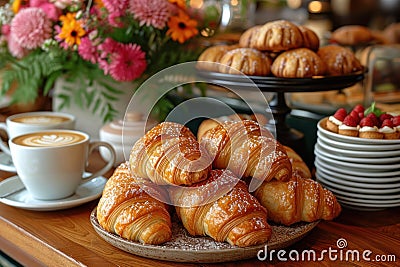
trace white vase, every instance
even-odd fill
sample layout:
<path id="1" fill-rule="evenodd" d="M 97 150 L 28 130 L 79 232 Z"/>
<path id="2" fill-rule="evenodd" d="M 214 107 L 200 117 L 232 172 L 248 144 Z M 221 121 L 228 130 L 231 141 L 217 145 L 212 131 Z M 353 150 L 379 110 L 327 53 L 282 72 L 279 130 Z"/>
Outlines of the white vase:
<path id="1" fill-rule="evenodd" d="M 101 114 L 101 110 L 105 105 L 101 95 L 102 94 L 95 94 L 97 99 L 100 101 L 100 105 L 94 113 L 92 110 L 97 101 L 92 101 L 91 105 L 84 104 L 82 107 L 77 104 L 77 101 L 82 101 L 82 99 L 77 100 L 72 88 L 80 88 L 75 84 L 63 78 L 58 78 L 54 84 L 52 106 L 54 110 L 69 113 L 76 116 L 77 119 L 76 124 L 76 129 L 88 133 L 91 137 L 91 139 L 99 139 L 99 131 L 105 123 Z M 126 83 L 112 83 L 112 87 L 122 91 L 122 94 L 118 94 L 118 100 L 112 102 L 113 108 L 117 111 L 115 117 L 112 119 L 123 119 L 127 107 L 135 90 L 139 85 L 138 81 L 129 83 L 125 82 Z M 107 91 L 99 83 L 95 82 L 90 86 L 86 87 L 86 92 L 93 92 L 93 90 L 97 90 L 97 92 Z M 69 105 L 62 106 L 64 101 L 63 96 L 68 95 L 70 99 Z"/>

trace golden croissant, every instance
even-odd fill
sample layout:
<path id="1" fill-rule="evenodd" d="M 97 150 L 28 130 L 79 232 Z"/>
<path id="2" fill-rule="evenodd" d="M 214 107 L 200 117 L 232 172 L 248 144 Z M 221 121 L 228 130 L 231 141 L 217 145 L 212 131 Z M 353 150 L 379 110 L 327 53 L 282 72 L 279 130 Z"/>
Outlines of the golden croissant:
<path id="1" fill-rule="evenodd" d="M 156 188 L 149 188 L 145 189 L 137 182 L 131 174 L 127 163 L 122 163 L 114 172 L 104 187 L 102 196 L 99 201 L 97 208 L 97 218 L 101 226 L 107 231 L 118 235 L 126 239 L 147 244 L 161 244 L 170 240 L 172 236 L 171 224 L 171 220 L 167 205 L 160 201 L 166 198 L 164 194 Z"/>
<path id="2" fill-rule="evenodd" d="M 311 179 L 304 179 L 294 174 L 293 179 L 287 182 L 278 181 L 264 182 L 255 192 L 255 196 L 268 211 L 268 219 L 274 222 L 289 225 L 300 221 L 311 222 L 321 219 L 327 220 L 331 220 L 338 216 L 341 211 L 341 207 L 336 198 L 331 191 L 324 188 L 317 182 Z"/>
<path id="3" fill-rule="evenodd" d="M 204 133 L 200 140 L 200 144 L 205 148 L 213 159 L 213 167 L 217 169 L 230 169 L 236 176 L 243 177 L 253 177 L 261 181 L 269 181 L 274 178 L 278 180 L 286 181 L 291 178 L 292 168 L 291 163 L 284 148 L 273 136 L 267 129 L 260 126 L 257 122 L 249 120 L 241 121 L 226 121 L 211 129 Z"/>
<path id="4" fill-rule="evenodd" d="M 188 185 L 201 181 L 207 178 L 208 173 L 211 168 L 211 160 L 206 151 L 202 151 L 193 133 L 186 127 L 180 124 L 171 122 L 163 122 L 152 128 L 141 138 L 134 144 L 131 150 L 129 162 L 132 173 L 137 176 L 143 178 L 148 179 L 157 184 Z"/>
<path id="5" fill-rule="evenodd" d="M 175 190 L 170 191 L 171 200 L 175 207 L 178 216 L 189 233 L 194 236 L 209 236 L 219 242 L 226 242 L 241 247 L 245 247 L 265 243 L 269 240 L 272 230 L 267 221 L 267 213 L 265 209 L 254 196 L 249 193 L 246 184 L 231 172 L 227 170 L 211 170 L 208 179 L 202 182 L 196 184 L 187 189 L 181 187 Z"/>
<path id="6" fill-rule="evenodd" d="M 286 152 L 289 158 L 292 165 L 292 170 L 293 174 L 298 175 L 303 178 L 309 179 L 313 178 L 310 170 L 299 154 L 298 154 L 291 148 L 287 146 L 284 146 Z"/>

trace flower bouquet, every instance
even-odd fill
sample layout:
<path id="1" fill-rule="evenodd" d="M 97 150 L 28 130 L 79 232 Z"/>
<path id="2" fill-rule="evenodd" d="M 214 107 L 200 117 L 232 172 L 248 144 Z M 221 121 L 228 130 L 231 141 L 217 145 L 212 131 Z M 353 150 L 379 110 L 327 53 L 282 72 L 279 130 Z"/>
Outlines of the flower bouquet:
<path id="1" fill-rule="evenodd" d="M 13 86 L 12 102 L 27 102 L 35 100 L 40 94 L 48 95 L 56 80 L 61 77 L 75 84 L 74 88 L 70 88 L 69 94 L 62 95 L 62 105 L 67 105 L 72 101 L 79 103 L 83 109 L 90 106 L 93 112 L 99 109 L 104 122 L 112 120 L 116 114 L 113 104 L 123 92 L 111 85 L 116 82 L 127 82 L 140 81 L 162 69 L 175 64 L 196 59 L 200 51 L 192 43 L 198 33 L 198 22 L 192 18 L 184 0 L 12 0 L 0 8 L 0 64 L 2 80 L 0 96 L 5 95 Z M 90 91 L 86 90 L 95 82 L 103 85 L 99 91 Z M 158 110 L 161 114 L 163 108 L 169 108 L 165 98 Z"/>

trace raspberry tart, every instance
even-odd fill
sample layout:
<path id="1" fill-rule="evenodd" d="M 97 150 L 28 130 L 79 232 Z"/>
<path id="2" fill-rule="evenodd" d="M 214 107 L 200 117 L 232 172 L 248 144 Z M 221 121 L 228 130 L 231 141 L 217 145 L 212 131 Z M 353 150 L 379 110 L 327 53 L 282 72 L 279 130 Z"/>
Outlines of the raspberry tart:
<path id="1" fill-rule="evenodd" d="M 343 108 L 339 108 L 335 113 L 335 114 L 329 117 L 326 124 L 327 129 L 332 132 L 337 133 L 339 132 L 339 126 L 342 125 L 344 120 L 347 115 L 347 111 Z"/>
<path id="2" fill-rule="evenodd" d="M 388 118 L 383 121 L 379 130 L 380 133 L 383 133 L 383 138 L 386 139 L 399 139 L 400 137 L 400 133 L 394 126 L 392 118 Z"/>
<path id="3" fill-rule="evenodd" d="M 370 113 L 360 121 L 359 137 L 361 138 L 374 139 L 382 139 L 384 135 L 383 133 L 379 132 L 379 120 L 374 113 Z"/>
<path id="4" fill-rule="evenodd" d="M 358 126 L 359 119 L 357 116 L 357 118 L 349 114 L 350 115 L 347 115 L 343 121 L 343 122 L 338 128 L 338 132 L 339 134 L 348 136 L 357 137 L 359 133 Z"/>

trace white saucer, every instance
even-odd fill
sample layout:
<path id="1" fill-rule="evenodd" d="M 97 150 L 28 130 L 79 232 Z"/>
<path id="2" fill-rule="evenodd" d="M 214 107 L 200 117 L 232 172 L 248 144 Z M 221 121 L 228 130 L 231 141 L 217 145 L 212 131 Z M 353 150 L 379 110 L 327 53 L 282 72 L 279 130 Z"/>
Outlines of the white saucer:
<path id="1" fill-rule="evenodd" d="M 319 121 L 317 125 L 318 131 L 319 131 L 324 135 L 328 137 L 329 139 L 334 140 L 341 142 L 345 142 L 351 144 L 375 145 L 395 145 L 400 146 L 400 139 L 395 139 L 391 140 L 387 139 L 370 139 L 355 137 L 347 136 L 334 133 L 330 131 L 325 128 L 327 117 L 325 117 Z"/>
<path id="2" fill-rule="evenodd" d="M 361 188 L 357 187 L 351 187 L 343 185 L 327 180 L 324 176 L 319 173 L 316 173 L 316 175 L 317 181 L 321 182 L 323 184 L 336 189 L 336 193 L 337 191 L 344 192 L 353 193 L 359 196 L 360 198 L 359 194 L 374 195 L 378 196 L 385 195 L 396 194 L 400 195 L 400 187 L 396 188 L 378 189 Z M 395 198 L 390 198 L 393 199 Z"/>
<path id="3" fill-rule="evenodd" d="M 361 183 L 368 184 L 372 186 L 378 186 L 378 187 L 382 184 L 386 186 L 386 184 L 395 183 L 400 183 L 400 176 L 386 177 L 375 177 L 355 176 L 346 174 L 342 174 L 322 167 L 316 163 L 317 168 L 317 172 L 322 173 L 326 176 L 331 176 L 336 178 L 342 180 Z"/>
<path id="4" fill-rule="evenodd" d="M 11 156 L 3 152 L 0 152 L 0 170 L 6 171 L 9 172 L 15 172 L 15 168 L 13 163 L 12 160 Z"/>
<path id="5" fill-rule="evenodd" d="M 400 149 L 400 144 L 394 143 L 396 144 L 373 144 L 365 143 L 367 144 L 359 143 L 349 143 L 334 139 L 332 139 L 328 136 L 319 131 L 317 133 L 317 137 L 327 143 L 331 146 L 332 146 L 343 149 L 348 149 L 362 151 L 371 151 L 369 152 L 378 151 L 391 151 L 396 149 Z M 367 140 L 375 140 L 377 139 L 365 139 Z M 382 141 L 384 140 L 376 140 L 378 141 Z M 365 138 L 358 138 L 360 139 L 364 139 Z M 356 137 L 351 137 L 354 138 Z"/>
<path id="6" fill-rule="evenodd" d="M 374 171 L 362 169 L 348 168 L 343 167 L 328 163 L 322 158 L 318 157 L 316 157 L 314 163 L 320 168 L 327 169 L 343 174 L 362 177 L 383 177 L 381 178 L 389 177 L 400 176 L 400 170 L 388 171 Z"/>
<path id="7" fill-rule="evenodd" d="M 317 142 L 321 148 L 322 148 L 338 155 L 342 155 L 350 157 L 368 158 L 385 157 L 400 156 L 400 149 L 391 150 L 383 151 L 368 151 L 358 150 L 343 148 L 339 148 L 332 145 L 331 140 L 327 141 L 322 138 L 317 138 Z"/>
<path id="8" fill-rule="evenodd" d="M 39 200 L 32 198 L 25 188 L 23 190 L 6 197 L 0 198 L 0 202 L 10 206 L 29 210 L 44 211 L 49 211 L 65 209 L 74 207 L 85 203 L 95 199 L 101 196 L 104 187 L 107 179 L 101 176 L 98 177 L 79 186 L 74 195 L 67 198 L 56 200 L 51 200 L 47 201 L 43 200 Z M 8 193 L 23 187 L 21 180 L 18 176 L 14 176 L 0 182 L 0 196 Z"/>
<path id="9" fill-rule="evenodd" d="M 356 170 L 360 171 L 377 172 L 383 173 L 382 172 L 400 171 L 400 166 L 399 162 L 398 162 L 391 164 L 372 164 L 370 163 L 368 164 L 348 162 L 345 161 L 332 159 L 333 158 L 324 157 L 316 151 L 315 155 L 322 161 L 328 164 L 338 167 L 336 168 L 340 168 L 352 171 Z"/>
<path id="10" fill-rule="evenodd" d="M 352 156 L 349 157 L 337 154 L 327 149 L 322 148 L 318 142 L 317 143 L 314 149 L 316 154 L 320 156 L 326 158 L 324 157 L 330 158 L 336 160 L 348 162 L 370 164 L 386 164 L 395 163 L 400 164 L 400 158 L 399 156 L 395 157 L 390 157 L 368 158 L 363 158 Z M 378 155 L 377 152 L 376 155 Z"/>
<path id="11" fill-rule="evenodd" d="M 385 162 L 385 159 L 383 159 L 383 162 L 371 162 L 365 161 L 357 162 L 353 162 L 346 160 L 342 159 L 342 157 L 338 157 L 334 158 L 329 156 L 328 157 L 321 151 L 316 148 L 315 151 L 315 155 L 326 162 L 329 163 L 333 164 L 337 166 L 344 167 L 352 169 L 360 169 L 377 172 L 378 171 L 400 171 L 400 160 L 398 159 L 392 163 Z"/>
<path id="12" fill-rule="evenodd" d="M 329 190 L 339 199 L 343 196 L 354 199 L 355 200 L 359 199 L 368 200 L 372 200 L 378 202 L 382 200 L 385 201 L 390 201 L 392 205 L 393 203 L 394 202 L 400 204 L 400 202 L 395 202 L 400 199 L 400 194 L 394 194 L 380 195 L 376 195 L 357 193 L 344 191 L 336 188 L 325 183 L 324 182 L 317 179 L 318 182 L 325 188 Z"/>

